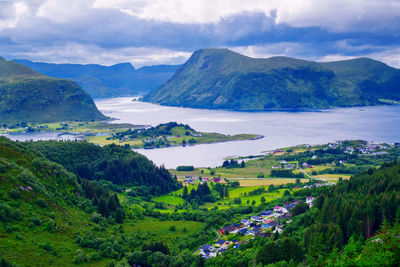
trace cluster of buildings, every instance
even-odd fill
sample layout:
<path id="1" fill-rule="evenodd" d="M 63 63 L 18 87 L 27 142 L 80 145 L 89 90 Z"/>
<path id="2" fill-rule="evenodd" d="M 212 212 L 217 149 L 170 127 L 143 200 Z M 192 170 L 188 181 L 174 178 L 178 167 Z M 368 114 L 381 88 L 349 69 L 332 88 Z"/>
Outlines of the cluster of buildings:
<path id="1" fill-rule="evenodd" d="M 376 155 L 389 153 L 384 149 L 390 149 L 396 147 L 400 147 L 400 143 L 389 144 L 385 144 L 365 141 L 360 144 L 356 147 L 347 145 L 347 146 L 341 141 L 337 141 L 337 142 L 329 144 L 329 148 L 337 149 L 338 148 L 342 149 L 345 153 L 353 154 L 354 153 Z"/>
<path id="2" fill-rule="evenodd" d="M 243 219 L 238 223 L 234 223 L 218 230 L 222 236 L 230 234 L 237 234 L 255 237 L 253 236 L 267 237 L 271 236 L 271 233 L 282 232 L 284 226 L 282 222 L 286 219 L 286 223 L 290 223 L 291 216 L 290 211 L 296 204 L 300 202 L 299 200 L 295 200 L 292 202 L 288 202 L 281 206 L 276 206 L 271 210 L 262 211 L 261 214 L 252 216 L 248 219 Z M 239 242 L 235 240 L 229 241 L 220 238 L 214 245 L 204 244 L 199 250 L 202 257 L 206 259 L 217 256 L 219 253 L 223 253 L 228 247 L 232 246 L 237 249 L 242 244 L 248 241 L 243 241 Z M 311 208 L 313 205 L 314 197 L 306 197 L 306 202 Z"/>
<path id="3" fill-rule="evenodd" d="M 218 177 L 208 178 L 210 177 L 202 177 L 201 181 L 199 182 L 210 182 L 219 183 L 223 182 L 223 179 Z M 191 184 L 195 184 L 197 180 L 198 181 L 201 179 L 198 177 L 186 176 L 183 180 L 184 183 Z"/>
<path id="4" fill-rule="evenodd" d="M 276 165 L 271 167 L 273 168 L 271 169 L 281 169 L 292 170 L 298 167 L 297 166 L 295 163 L 289 163 L 285 160 L 283 160 L 280 162 L 280 166 Z"/>

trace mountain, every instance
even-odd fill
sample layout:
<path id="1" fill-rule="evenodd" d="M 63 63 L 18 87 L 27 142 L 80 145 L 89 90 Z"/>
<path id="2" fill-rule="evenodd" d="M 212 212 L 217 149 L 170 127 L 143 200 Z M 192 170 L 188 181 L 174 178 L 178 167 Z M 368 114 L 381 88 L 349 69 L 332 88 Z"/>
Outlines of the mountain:
<path id="1" fill-rule="evenodd" d="M 360 106 L 381 104 L 380 99 L 400 100 L 400 70 L 390 67 L 383 63 L 367 58 L 363 58 L 333 62 L 321 63 L 285 57 L 273 57 L 265 59 L 250 58 L 226 49 L 202 49 L 194 52 L 188 61 L 180 68 L 170 80 L 144 97 L 144 101 L 158 103 L 163 105 L 215 109 L 252 110 L 263 110 L 273 108 L 326 108 L 338 106 Z"/>
<path id="2" fill-rule="evenodd" d="M 85 90 L 94 98 L 100 98 L 136 95 L 146 93 L 158 87 L 172 77 L 175 72 L 181 65 L 159 65 L 144 67 L 136 69 L 129 63 L 123 63 L 110 66 L 105 66 L 93 64 L 86 65 L 76 64 L 54 64 L 50 63 L 34 62 L 27 60 L 15 60 L 16 62 L 29 67 L 36 71 L 55 78 L 64 78 L 73 80 Z"/>
<path id="3" fill-rule="evenodd" d="M 91 97 L 74 82 L 68 80 L 51 78 L 34 71 L 27 67 L 12 61 L 8 61 L 0 57 L 0 123 L 11 124 L 26 122 L 32 122 L 36 123 L 43 122 L 50 122 L 74 120 L 103 120 L 107 118 L 96 107 Z"/>

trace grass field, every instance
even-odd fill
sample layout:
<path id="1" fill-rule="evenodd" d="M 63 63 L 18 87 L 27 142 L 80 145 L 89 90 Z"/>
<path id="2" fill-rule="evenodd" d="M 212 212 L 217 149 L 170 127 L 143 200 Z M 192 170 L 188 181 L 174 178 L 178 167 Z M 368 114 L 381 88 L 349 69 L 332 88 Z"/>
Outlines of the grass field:
<path id="1" fill-rule="evenodd" d="M 312 176 L 318 179 L 323 179 L 329 181 L 335 182 L 336 181 L 341 177 L 344 179 L 350 179 L 351 175 L 349 174 L 323 174 L 314 176 Z"/>
<path id="2" fill-rule="evenodd" d="M 296 179 L 294 178 L 253 178 L 251 179 L 228 179 L 231 181 L 237 181 L 239 182 L 241 187 L 258 186 L 256 187 L 262 186 L 266 186 L 273 185 L 277 186 L 286 184 L 291 183 L 295 183 Z M 309 180 L 307 179 L 301 179 L 301 182 L 306 182 Z"/>
<path id="3" fill-rule="evenodd" d="M 252 196 L 244 195 L 247 194 L 251 191 L 261 187 L 259 186 L 249 186 L 247 187 L 243 187 L 235 188 L 229 191 L 229 198 L 227 199 L 220 200 L 216 202 L 212 203 L 207 203 L 201 206 L 201 208 L 206 208 L 211 209 L 216 206 L 220 209 L 227 209 L 233 206 L 241 206 L 233 203 L 235 198 L 241 198 L 241 205 L 250 205 L 254 201 L 256 202 L 255 205 L 261 205 L 261 197 L 265 198 L 267 202 L 277 199 L 283 196 L 284 191 L 286 191 L 282 189 L 274 192 L 269 193 L 269 192 L 263 194 Z M 266 188 L 267 191 L 267 187 Z"/>
<path id="4" fill-rule="evenodd" d="M 129 224 L 125 224 L 124 227 L 125 232 L 129 233 L 133 232 L 140 233 L 144 233 L 150 236 L 155 240 L 159 241 L 163 241 L 165 243 L 170 244 L 174 243 L 178 239 L 183 238 L 197 233 L 204 228 L 204 224 L 200 222 L 190 221 L 160 221 L 156 219 L 148 217 L 135 223 Z M 170 228 L 171 226 L 175 226 L 176 230 L 171 232 Z M 186 232 L 184 232 L 184 228 L 186 228 Z"/>

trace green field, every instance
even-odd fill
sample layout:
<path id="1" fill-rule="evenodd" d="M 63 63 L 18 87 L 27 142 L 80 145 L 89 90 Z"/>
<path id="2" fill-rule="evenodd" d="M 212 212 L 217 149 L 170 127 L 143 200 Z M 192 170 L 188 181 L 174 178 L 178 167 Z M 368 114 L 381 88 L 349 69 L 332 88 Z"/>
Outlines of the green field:
<path id="1" fill-rule="evenodd" d="M 124 230 L 128 233 L 133 232 L 145 234 L 149 235 L 153 239 L 158 241 L 162 241 L 167 244 L 172 244 L 178 239 L 186 237 L 197 233 L 204 228 L 204 224 L 200 222 L 190 221 L 160 221 L 154 218 L 146 217 L 146 218 L 135 223 L 128 224 L 124 224 Z M 175 226 L 176 230 L 171 232 L 170 228 L 171 226 Z M 184 228 L 187 228 L 185 233 Z"/>
<path id="2" fill-rule="evenodd" d="M 92 122 L 87 121 L 85 122 L 68 121 L 64 122 L 44 123 L 33 124 L 29 123 L 26 125 L 36 131 L 54 131 L 65 132 L 67 131 L 77 133 L 83 133 L 87 132 L 96 133 L 113 133 L 118 131 L 123 130 L 134 128 L 143 127 L 143 126 L 126 123 L 116 124 L 110 123 L 103 121 L 96 121 Z M 10 133 L 25 132 L 27 128 L 23 127 L 18 128 L 11 128 L 13 129 L 0 128 L 0 133 Z"/>
<path id="3" fill-rule="evenodd" d="M 282 189 L 272 192 L 268 192 L 259 195 L 249 196 L 248 193 L 257 189 L 261 187 L 264 187 L 266 191 L 268 191 L 268 186 L 253 186 L 248 185 L 235 188 L 229 188 L 229 198 L 222 199 L 212 203 L 206 203 L 199 208 L 204 208 L 211 209 L 217 207 L 220 209 L 226 209 L 233 206 L 247 205 L 251 205 L 253 200 L 257 203 L 254 205 L 260 205 L 261 203 L 260 199 L 263 197 L 266 199 L 266 202 L 274 200 L 283 196 L 283 194 L 286 189 Z M 157 202 L 163 202 L 166 206 L 167 209 L 163 210 L 157 210 L 163 213 L 166 212 L 174 212 L 176 206 L 184 204 L 184 199 L 179 197 L 182 193 L 183 188 L 168 194 L 153 198 L 152 201 Z M 197 185 L 188 185 L 188 191 L 190 192 L 192 189 L 197 187 Z M 235 198 L 241 198 L 241 204 L 235 204 L 234 201 Z M 294 183 L 294 179 L 286 179 L 293 183 Z M 211 190 L 213 184 L 209 184 Z M 284 179 L 275 179 L 278 180 L 286 180 Z M 176 212 L 180 212 L 183 210 L 179 210 Z M 289 181 L 283 181 L 286 183 Z M 309 180 L 304 180 L 305 182 Z M 217 195 L 214 196 L 218 197 Z"/>

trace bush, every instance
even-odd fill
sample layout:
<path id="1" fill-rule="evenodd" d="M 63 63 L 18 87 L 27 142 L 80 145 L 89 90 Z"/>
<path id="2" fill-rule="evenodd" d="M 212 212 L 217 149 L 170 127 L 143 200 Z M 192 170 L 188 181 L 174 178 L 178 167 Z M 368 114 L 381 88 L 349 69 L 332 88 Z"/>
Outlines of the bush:
<path id="1" fill-rule="evenodd" d="M 177 231 L 176 230 L 176 229 L 175 225 L 173 225 L 169 227 L 169 230 L 173 232 Z"/>
<path id="2" fill-rule="evenodd" d="M 257 178 L 264 178 L 264 174 L 262 173 L 258 173 L 257 176 Z"/>
<path id="3" fill-rule="evenodd" d="M 31 223 L 36 226 L 40 226 L 41 224 L 41 223 L 40 219 L 36 218 L 37 217 L 32 217 L 31 219 Z"/>
<path id="4" fill-rule="evenodd" d="M 179 166 L 175 169 L 178 171 L 192 171 L 194 170 L 194 166 Z"/>
<path id="5" fill-rule="evenodd" d="M 94 212 L 93 214 L 92 212 L 91 219 L 92 221 L 98 224 L 100 224 L 100 222 L 104 220 L 103 216 L 100 214 L 96 212 Z"/>
<path id="6" fill-rule="evenodd" d="M 21 199 L 21 193 L 19 189 L 13 189 L 8 192 L 10 193 L 8 193 L 10 198 L 17 199 Z"/>
<path id="7" fill-rule="evenodd" d="M 46 201 L 44 199 L 40 198 L 39 198 L 35 201 L 36 205 L 38 205 L 39 207 L 46 208 L 48 206 Z"/>
<path id="8" fill-rule="evenodd" d="M 5 222 L 6 222 L 10 221 L 12 212 L 12 210 L 10 206 L 4 203 L 0 203 L 0 221 Z"/>

